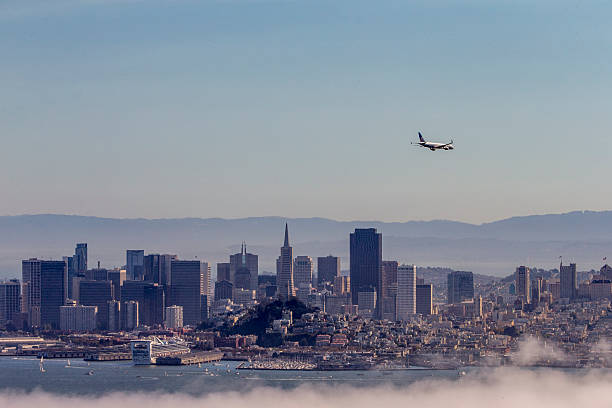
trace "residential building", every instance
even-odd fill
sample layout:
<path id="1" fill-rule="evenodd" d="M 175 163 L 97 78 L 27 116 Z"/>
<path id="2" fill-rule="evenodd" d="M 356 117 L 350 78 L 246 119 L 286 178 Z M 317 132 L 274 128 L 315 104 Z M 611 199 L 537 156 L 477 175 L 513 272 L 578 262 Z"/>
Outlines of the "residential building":
<path id="1" fill-rule="evenodd" d="M 183 306 L 173 305 L 165 308 L 165 327 L 169 329 L 178 329 L 183 327 Z"/>

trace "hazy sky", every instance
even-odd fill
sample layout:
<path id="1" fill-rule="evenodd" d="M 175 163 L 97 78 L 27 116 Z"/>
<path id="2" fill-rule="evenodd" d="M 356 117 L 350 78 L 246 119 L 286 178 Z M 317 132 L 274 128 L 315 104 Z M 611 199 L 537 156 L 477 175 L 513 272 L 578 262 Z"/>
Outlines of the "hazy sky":
<path id="1" fill-rule="evenodd" d="M 5 0 L 0 5 L 0 215 L 49 212 L 120 217 L 168 217 L 319 216 L 340 219 L 404 220 L 442 218 L 479 222 L 516 215 L 586 209 L 610 209 L 612 159 L 612 3 L 608 1 L 275 1 L 255 0 L 199 1 Z M 436 153 L 411 147 L 418 130 L 435 140 L 455 139 L 456 151 Z"/>

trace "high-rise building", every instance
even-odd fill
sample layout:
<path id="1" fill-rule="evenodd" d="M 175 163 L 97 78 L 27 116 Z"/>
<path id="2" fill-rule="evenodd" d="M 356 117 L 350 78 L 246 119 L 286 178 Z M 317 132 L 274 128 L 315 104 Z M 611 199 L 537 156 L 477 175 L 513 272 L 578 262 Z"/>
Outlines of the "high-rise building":
<path id="1" fill-rule="evenodd" d="M 107 306 L 108 312 L 107 323 L 108 321 L 107 327 L 109 331 L 117 331 L 121 329 L 121 305 L 120 301 L 116 300 L 112 300 L 107 302 Z"/>
<path id="2" fill-rule="evenodd" d="M 431 315 L 433 312 L 433 300 L 432 302 L 433 294 L 433 284 L 416 284 L 416 313 L 423 315 Z"/>
<path id="3" fill-rule="evenodd" d="M 526 303 L 530 303 L 531 300 L 530 295 L 530 282 L 531 284 L 530 275 L 530 269 L 525 266 L 520 266 L 516 268 L 515 277 L 515 281 L 516 295 L 522 297 Z"/>
<path id="4" fill-rule="evenodd" d="M 217 263 L 217 273 L 216 280 L 217 282 L 224 281 L 232 282 L 230 272 L 230 263 Z"/>
<path id="5" fill-rule="evenodd" d="M 86 306 L 97 306 L 98 315 L 97 316 L 98 321 L 97 326 L 100 329 L 104 330 L 108 329 L 108 302 L 114 300 L 113 289 L 113 285 L 111 281 L 84 280 L 80 282 L 79 293 L 79 304 Z"/>
<path id="6" fill-rule="evenodd" d="M 230 256 L 230 280 L 233 284 L 234 288 L 238 288 L 256 290 L 258 285 L 258 256 L 247 252 L 244 241 L 241 247 L 241 252 Z"/>
<path id="7" fill-rule="evenodd" d="M 120 320 L 121 328 L 125 330 L 133 330 L 139 326 L 139 305 L 137 301 L 130 300 L 132 301 L 121 302 L 120 312 L 121 316 Z"/>
<path id="8" fill-rule="evenodd" d="M 166 307 L 165 312 L 166 317 L 165 318 L 165 327 L 169 329 L 178 329 L 183 327 L 183 306 L 173 305 Z"/>
<path id="9" fill-rule="evenodd" d="M 360 317 L 367 318 L 375 318 L 375 313 L 377 302 L 377 293 L 375 287 L 368 287 L 358 293 L 358 313 Z"/>
<path id="10" fill-rule="evenodd" d="M 144 280 L 144 250 L 126 250 L 126 280 Z"/>
<path id="11" fill-rule="evenodd" d="M 313 274 L 314 268 L 313 259 L 309 256 L 299 256 L 294 259 L 293 273 L 294 279 L 294 287 L 298 288 L 301 286 L 309 285 L 312 286 L 313 282 Z"/>
<path id="12" fill-rule="evenodd" d="M 532 280 L 531 283 L 531 301 L 534 305 L 538 305 L 540 301 L 540 299 L 542 295 L 542 291 L 543 281 L 542 277 L 538 277 L 538 278 Z"/>
<path id="13" fill-rule="evenodd" d="M 341 269 L 340 258 L 330 255 L 325 257 L 317 257 L 317 278 L 318 286 L 321 287 L 325 283 L 333 283 L 336 277 L 340 276 Z"/>
<path id="14" fill-rule="evenodd" d="M 382 234 L 378 233 L 375 228 L 369 229 L 355 229 L 355 232 L 350 234 L 350 279 L 352 298 L 353 304 L 358 304 L 358 297 L 360 292 L 364 292 L 372 288 L 377 292 L 377 308 L 381 305 L 384 292 L 384 288 L 382 264 Z"/>
<path id="15" fill-rule="evenodd" d="M 214 300 L 216 301 L 224 299 L 233 299 L 233 286 L 231 282 L 227 280 L 223 280 L 215 282 L 215 289 Z"/>
<path id="16" fill-rule="evenodd" d="M 183 306 L 183 321 L 185 325 L 197 325 L 203 320 L 202 313 L 202 296 L 208 295 L 208 285 L 210 281 L 210 270 L 208 263 L 204 263 L 197 260 L 190 261 L 184 260 L 176 260 L 172 261 L 171 274 L 171 298 L 170 302 L 174 305 Z"/>
<path id="17" fill-rule="evenodd" d="M 15 280 L 17 279 L 4 282 L 0 282 L 0 326 L 3 326 L 16 320 L 20 312 L 21 307 L 20 303 L 21 297 L 21 288 L 19 280 Z"/>
<path id="18" fill-rule="evenodd" d="M 570 265 L 566 265 L 564 266 L 561 262 L 560 269 L 560 294 L 561 298 L 565 298 L 572 299 L 576 298 L 577 280 L 576 263 L 570 263 Z"/>
<path id="19" fill-rule="evenodd" d="M 398 261 L 383 261 L 382 266 L 383 264 L 383 275 L 385 284 L 384 284 L 386 291 L 386 296 L 392 296 L 396 294 L 397 288 L 397 279 Z"/>
<path id="20" fill-rule="evenodd" d="M 85 273 L 85 280 L 91 280 L 104 281 L 108 280 L 108 270 L 106 269 L 100 268 L 97 268 L 93 269 L 88 269 Z"/>
<path id="21" fill-rule="evenodd" d="M 466 271 L 453 271 L 447 275 L 447 302 L 450 304 L 459 303 L 465 300 L 469 300 L 474 298 L 474 292 L 473 273 Z"/>
<path id="22" fill-rule="evenodd" d="M 92 331 L 96 329 L 98 311 L 96 306 L 69 305 L 67 306 L 60 306 L 59 310 L 60 322 L 58 327 L 62 330 L 73 331 Z"/>
<path id="23" fill-rule="evenodd" d="M 161 285 L 170 286 L 171 262 L 177 259 L 177 255 L 165 254 L 151 254 L 143 256 L 143 276 L 144 280 L 157 283 Z"/>
<path id="24" fill-rule="evenodd" d="M 339 276 L 334 279 L 333 286 L 333 293 L 336 295 L 341 295 L 348 294 L 351 292 L 350 277 L 348 276 Z"/>
<path id="25" fill-rule="evenodd" d="M 87 243 L 77 243 L 76 245 L 74 257 L 73 256 L 74 267 L 77 275 L 84 275 L 88 268 L 88 256 Z"/>
<path id="26" fill-rule="evenodd" d="M 34 258 L 22 261 L 22 281 L 23 311 L 28 315 L 28 323 L 30 327 L 42 327 L 49 326 L 53 328 L 59 328 L 60 322 L 60 312 L 59 307 L 65 304 L 67 297 L 67 267 L 65 261 L 42 261 Z"/>
<path id="27" fill-rule="evenodd" d="M 115 300 L 121 300 L 121 288 L 123 283 L 126 279 L 126 269 L 114 269 L 108 271 L 108 280 L 112 282 L 113 286 L 113 292 Z"/>
<path id="28" fill-rule="evenodd" d="M 397 270 L 397 284 L 396 307 L 396 320 L 406 321 L 416 314 L 416 265 L 400 265 Z"/>
<path id="29" fill-rule="evenodd" d="M 143 257 L 143 279 L 150 282 L 161 283 L 160 254 L 150 254 Z"/>
<path id="30" fill-rule="evenodd" d="M 285 232 L 284 243 L 280 250 L 281 254 L 277 261 L 277 283 L 278 297 L 286 299 L 295 296 L 295 292 L 293 268 L 293 250 L 289 243 L 288 226 L 286 223 Z"/>
<path id="31" fill-rule="evenodd" d="M 141 281 L 134 281 L 126 280 L 123 284 L 121 292 L 121 298 L 122 302 L 134 301 L 138 302 L 138 311 L 139 323 L 149 326 L 159 325 L 163 324 L 163 320 L 165 303 L 165 298 L 164 287 L 156 283 Z"/>

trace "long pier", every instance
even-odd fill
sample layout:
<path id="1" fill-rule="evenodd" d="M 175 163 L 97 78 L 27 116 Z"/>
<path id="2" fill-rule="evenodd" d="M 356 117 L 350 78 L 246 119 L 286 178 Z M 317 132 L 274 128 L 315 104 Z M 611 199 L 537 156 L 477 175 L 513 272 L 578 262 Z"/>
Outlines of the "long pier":
<path id="1" fill-rule="evenodd" d="M 156 361 L 156 365 L 170 365 L 174 366 L 183 365 L 189 365 L 219 361 L 223 358 L 224 354 L 223 352 L 202 352 L 200 353 L 191 353 L 182 355 L 163 357 L 157 357 Z"/>

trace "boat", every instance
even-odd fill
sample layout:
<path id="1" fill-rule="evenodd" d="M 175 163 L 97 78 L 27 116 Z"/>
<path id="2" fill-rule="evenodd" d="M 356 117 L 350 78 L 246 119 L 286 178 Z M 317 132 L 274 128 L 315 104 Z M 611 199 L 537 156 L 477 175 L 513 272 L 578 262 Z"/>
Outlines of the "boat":
<path id="1" fill-rule="evenodd" d="M 39 369 L 41 373 L 45 373 L 46 371 L 44 367 L 44 356 L 41 356 L 39 363 Z"/>
<path id="2" fill-rule="evenodd" d="M 94 374 L 94 371 L 93 370 L 89 370 L 86 374 L 85 372 L 85 375 L 90 375 L 90 376 Z"/>
<path id="3" fill-rule="evenodd" d="M 65 368 L 69 368 L 71 367 L 71 363 L 69 358 L 65 367 Z"/>

